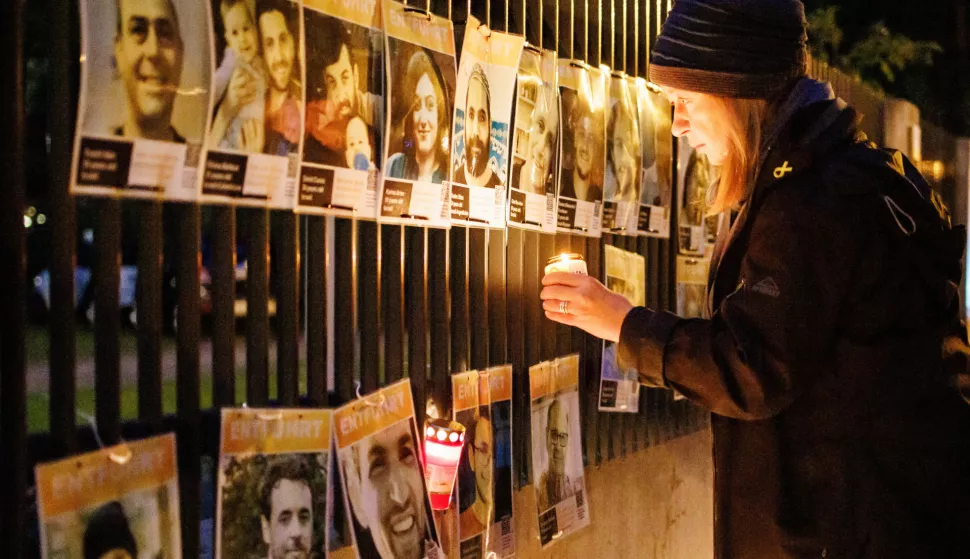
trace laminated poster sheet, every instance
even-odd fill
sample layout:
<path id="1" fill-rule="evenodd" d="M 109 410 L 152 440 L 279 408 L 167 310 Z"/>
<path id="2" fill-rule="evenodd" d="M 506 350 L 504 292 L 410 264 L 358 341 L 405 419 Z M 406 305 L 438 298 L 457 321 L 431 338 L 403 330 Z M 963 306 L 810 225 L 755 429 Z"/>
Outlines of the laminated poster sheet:
<path id="1" fill-rule="evenodd" d="M 443 559 L 442 553 L 422 470 L 421 439 L 415 422 L 413 401 L 409 380 L 404 380 L 337 409 L 334 413 L 334 427 L 345 505 L 352 512 L 353 538 L 358 557 L 365 559 Z"/>
<path id="2" fill-rule="evenodd" d="M 211 0 L 215 51 L 215 70 L 212 81 L 213 99 L 212 121 L 202 183 L 202 193 L 204 201 L 277 208 L 293 208 L 303 133 L 304 99 L 304 75 L 301 2 L 288 0 Z"/>
<path id="3" fill-rule="evenodd" d="M 590 66 L 581 61 L 561 59 L 559 63 L 559 82 L 563 128 L 560 159 L 561 167 L 557 214 L 557 227 L 559 232 L 577 234 L 597 238 L 601 237 L 604 175 L 605 171 L 606 97 L 608 72 Z"/>
<path id="4" fill-rule="evenodd" d="M 459 543 L 457 557 L 464 559 L 504 558 L 515 556 L 515 537 L 513 529 L 511 443 L 512 438 L 511 405 L 512 366 L 506 365 L 492 368 L 482 372 L 473 371 L 453 375 L 452 380 L 455 420 L 466 427 L 466 442 L 457 475 L 455 504 L 458 514 L 457 530 Z"/>
<path id="5" fill-rule="evenodd" d="M 127 443 L 37 466 L 35 472 L 42 557 L 46 559 L 99 557 L 112 551 L 127 553 L 129 557 L 161 557 L 167 559 L 178 559 L 182 556 L 175 435 L 169 434 Z"/>
<path id="6" fill-rule="evenodd" d="M 556 233 L 556 197 L 559 179 L 560 124 L 560 110 L 556 53 L 528 45 L 523 52 L 519 67 L 514 126 L 511 170 L 509 180 L 510 188 L 507 221 L 509 227 L 527 229 L 552 234 Z"/>
<path id="7" fill-rule="evenodd" d="M 634 79 L 621 72 L 613 72 L 610 76 L 610 97 L 607 121 L 606 150 L 607 155 L 605 179 L 602 226 L 604 231 L 624 235 L 636 235 L 639 209 L 642 155 L 636 92 Z"/>
<path id="8" fill-rule="evenodd" d="M 604 341 L 603 346 L 598 410 L 602 411 L 635 413 L 639 412 L 639 397 L 640 385 L 638 381 L 638 374 L 635 369 L 621 370 L 617 361 L 617 343 Z M 605 267 L 606 273 L 605 284 L 608 289 L 625 297 L 635 306 L 645 306 L 645 260 L 643 256 L 632 252 L 622 250 L 610 245 L 605 245 Z"/>
<path id="9" fill-rule="evenodd" d="M 383 89 L 384 42 L 379 3 L 375 0 L 348 2 L 332 2 L 324 0 L 304 0 L 304 22 L 306 49 L 306 87 L 305 127 L 300 178 L 295 208 L 299 212 L 376 219 L 377 198 L 385 122 Z"/>
<path id="10" fill-rule="evenodd" d="M 190 0 L 81 0 L 79 4 L 81 33 L 81 77 L 77 123 L 70 186 L 73 194 L 146 198 L 179 201 L 195 201 L 199 191 L 199 167 L 209 121 L 211 68 L 210 13 L 207 3 Z"/>
<path id="11" fill-rule="evenodd" d="M 529 369 L 532 429 L 532 455 L 540 541 L 543 548 L 589 525 L 590 520 L 582 460 L 579 394 L 579 355 L 573 355 L 538 364 Z"/>
<path id="12" fill-rule="evenodd" d="M 637 78 L 635 82 L 641 137 L 642 159 L 640 208 L 637 223 L 638 232 L 645 236 L 661 238 L 670 238 L 671 197 L 673 176 L 673 137 L 671 131 L 672 121 L 670 104 L 660 90 L 642 78 Z"/>
<path id="13" fill-rule="evenodd" d="M 677 314 L 684 318 L 704 318 L 707 314 L 707 285 L 710 261 L 708 258 L 678 255 L 676 266 L 677 290 Z"/>
<path id="14" fill-rule="evenodd" d="M 708 204 L 708 189 L 715 179 L 714 172 L 706 156 L 691 148 L 686 138 L 680 137 L 678 148 L 679 157 L 678 174 L 678 203 L 679 253 L 691 255 L 703 255 L 707 244 L 708 233 L 705 223 Z"/>
<path id="15" fill-rule="evenodd" d="M 517 70 L 524 43 L 523 37 L 490 30 L 484 26 L 473 16 L 469 16 L 466 25 L 456 90 L 452 157 L 451 216 L 453 224 L 471 226 L 501 228 L 505 226 L 506 188 L 508 183 L 510 122 Z"/>
<path id="16" fill-rule="evenodd" d="M 327 500 L 330 475 L 331 409 L 287 409 L 225 408 L 222 413 L 217 499 L 216 557 L 226 559 L 252 555 L 262 557 L 303 557 L 322 556 L 327 548 Z"/>
<path id="17" fill-rule="evenodd" d="M 450 188 L 450 161 L 456 73 L 454 32 L 451 20 L 388 0 L 382 2 L 386 42 L 386 92 L 389 108 L 386 129 L 382 186 L 379 197 L 379 219 L 384 222 L 448 228 L 451 221 Z"/>

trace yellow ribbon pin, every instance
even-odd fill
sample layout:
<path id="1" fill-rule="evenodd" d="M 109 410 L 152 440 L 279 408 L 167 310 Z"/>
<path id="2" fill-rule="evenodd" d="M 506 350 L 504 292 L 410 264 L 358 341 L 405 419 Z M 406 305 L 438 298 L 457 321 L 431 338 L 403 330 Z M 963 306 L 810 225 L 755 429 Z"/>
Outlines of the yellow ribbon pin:
<path id="1" fill-rule="evenodd" d="M 793 171 L 793 168 L 790 166 L 788 161 L 785 161 L 782 166 L 778 167 L 774 169 L 773 175 L 776 179 L 780 179 L 784 177 L 788 173 Z"/>

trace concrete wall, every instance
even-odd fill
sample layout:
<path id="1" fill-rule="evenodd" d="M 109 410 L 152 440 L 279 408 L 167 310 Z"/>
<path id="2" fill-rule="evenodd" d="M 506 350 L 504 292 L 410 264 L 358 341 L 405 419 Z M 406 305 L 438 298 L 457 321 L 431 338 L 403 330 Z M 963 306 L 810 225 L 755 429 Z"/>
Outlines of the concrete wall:
<path id="1" fill-rule="evenodd" d="M 704 430 L 587 470 L 586 481 L 590 504 L 591 526 L 556 543 L 540 552 L 533 486 L 529 486 L 516 493 L 514 500 L 518 558 L 591 559 L 595 558 L 708 559 L 713 558 L 713 491 L 712 438 L 709 430 Z"/>
<path id="2" fill-rule="evenodd" d="M 920 115 L 919 109 L 913 104 L 902 99 L 888 98 L 883 108 L 884 130 L 884 146 L 902 151 L 906 156 L 913 160 L 921 160 Z"/>

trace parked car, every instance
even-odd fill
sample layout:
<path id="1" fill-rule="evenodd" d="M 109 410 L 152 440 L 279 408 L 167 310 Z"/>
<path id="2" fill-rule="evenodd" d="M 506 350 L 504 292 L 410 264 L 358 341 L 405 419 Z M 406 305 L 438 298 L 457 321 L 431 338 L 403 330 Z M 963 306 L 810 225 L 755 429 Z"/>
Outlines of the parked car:
<path id="1" fill-rule="evenodd" d="M 121 265 L 120 272 L 119 307 L 124 325 L 136 329 L 138 325 L 138 316 L 136 290 L 138 273 L 137 265 Z M 75 269 L 75 309 L 80 318 L 92 326 L 95 320 L 93 274 L 91 266 L 77 265 Z M 173 332 L 177 330 L 178 318 L 178 297 L 176 271 L 173 265 L 163 271 L 162 299 L 164 324 L 167 329 Z M 247 316 L 246 284 L 248 273 L 248 265 L 246 259 L 240 259 L 235 269 L 236 296 L 233 307 L 234 314 L 237 319 Z M 34 295 L 45 313 L 50 309 L 50 292 L 51 288 L 50 271 L 45 268 L 33 277 Z M 206 266 L 200 263 L 200 313 L 204 321 L 212 311 L 211 287 L 212 283 L 211 274 Z M 82 234 L 81 244 L 93 244 L 93 233 L 86 229 Z M 271 317 L 276 315 L 276 300 L 271 295 L 268 302 L 268 313 Z"/>

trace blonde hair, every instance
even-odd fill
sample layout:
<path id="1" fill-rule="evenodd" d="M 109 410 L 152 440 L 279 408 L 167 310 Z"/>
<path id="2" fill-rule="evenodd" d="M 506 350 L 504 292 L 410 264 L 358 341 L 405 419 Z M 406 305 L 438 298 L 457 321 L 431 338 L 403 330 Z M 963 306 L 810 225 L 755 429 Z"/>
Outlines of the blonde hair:
<path id="1" fill-rule="evenodd" d="M 747 196 L 749 185 L 755 178 L 760 157 L 760 149 L 763 127 L 769 116 L 769 102 L 758 99 L 747 99 L 713 96 L 717 106 L 721 109 L 716 117 L 718 127 L 725 131 L 728 148 L 719 170 L 719 179 L 711 188 L 715 190 L 707 211 L 707 215 L 714 215 L 737 207 Z"/>

